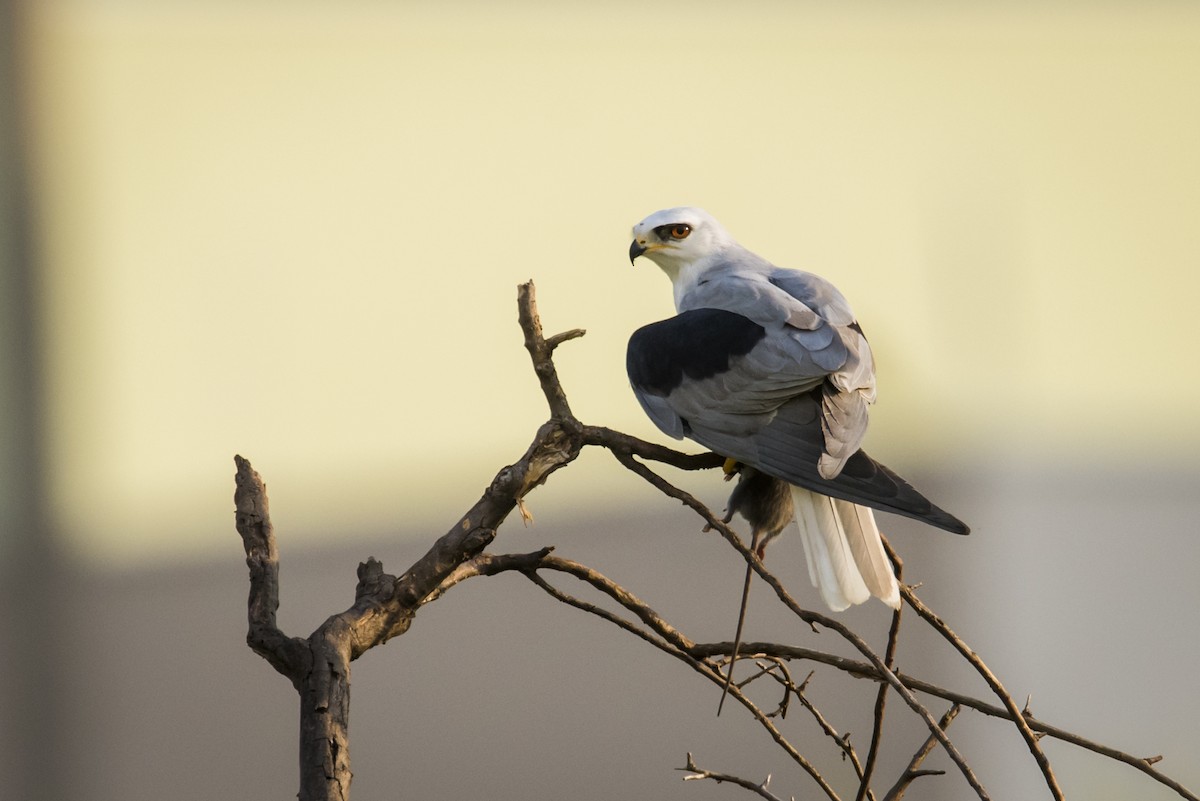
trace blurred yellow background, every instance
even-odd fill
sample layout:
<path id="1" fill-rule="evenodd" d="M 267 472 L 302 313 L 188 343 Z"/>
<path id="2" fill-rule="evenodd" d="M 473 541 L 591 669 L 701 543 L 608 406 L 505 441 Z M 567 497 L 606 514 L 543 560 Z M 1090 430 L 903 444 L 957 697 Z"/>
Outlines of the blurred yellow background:
<path id="1" fill-rule="evenodd" d="M 232 454 L 240 451 L 271 472 L 280 510 L 306 531 L 325 531 L 352 506 L 374 528 L 404 515 L 434 522 L 468 499 L 499 465 L 518 456 L 543 414 L 513 320 L 516 283 L 536 279 L 548 328 L 587 327 L 589 335 L 559 358 L 571 397 L 584 419 L 654 437 L 626 387 L 622 348 L 633 328 L 671 313 L 669 285 L 652 265 L 625 263 L 629 226 L 658 207 L 690 203 L 710 209 L 743 243 L 779 263 L 825 274 L 849 296 L 879 354 L 881 395 L 867 446 L 956 462 L 1113 460 L 1149 464 L 1190 456 L 1200 434 L 1200 380 L 1192 367 L 1200 332 L 1192 307 L 1200 292 L 1200 9 L 1189 4 L 965 8 L 934 4 L 833 9 L 822 4 L 598 6 L 406 4 L 401 5 L 65 3 L 29 6 L 28 84 L 49 348 L 49 481 L 59 528 L 87 558 L 122 563 L 224 549 Z M 159 522 L 166 513 L 185 524 L 163 538 Z"/>
<path id="2" fill-rule="evenodd" d="M 5 336 L 17 331 L 0 359 L 0 489 L 7 616 L 0 616 L 0 770 L 25 799 L 266 797 L 294 787 L 294 695 L 243 643 L 246 579 L 232 517 L 233 453 L 245 454 L 266 477 L 284 556 L 282 626 L 300 636 L 349 603 L 354 563 L 373 553 L 399 573 L 525 448 L 547 413 L 516 328 L 516 284 L 534 278 L 546 329 L 587 328 L 556 357 L 573 408 L 583 420 L 662 442 L 629 393 L 623 361 L 629 333 L 672 312 L 669 282 L 646 260 L 628 265 L 629 227 L 657 208 L 703 205 L 745 245 L 779 264 L 822 273 L 849 296 L 877 354 L 880 394 L 865 447 L 974 526 L 974 536 L 953 539 L 889 517 L 907 572 L 1021 698 L 1033 692 L 1038 716 L 1115 746 L 1167 756 L 1160 768 L 1194 788 L 1200 784 L 1196 693 L 1200 410 L 1200 6 L 1192 3 L 601 3 L 597 4 L 50 1 L 0 4 L 1 101 L 16 94 L 20 112 L 0 121 L 0 167 L 29 178 L 28 196 L 4 175 L 0 203 L 28 203 L 29 231 L 16 215 L 0 226 Z M 743 772 L 777 773 L 780 796 L 812 790 L 732 715 L 714 720 L 715 696 L 625 637 L 559 610 L 517 583 L 479 579 L 430 605 L 407 636 L 355 663 L 355 788 L 365 796 L 537 798 L 727 798 L 669 772 L 693 746 Z M 538 527 L 506 526 L 496 548 L 515 552 L 549 544 L 628 583 L 694 637 L 728 640 L 743 566 L 602 454 L 587 454 L 529 499 Z M 1040 797 L 1045 789 L 1016 736 L 972 717 L 953 733 L 999 797 Z M 1138 773 L 1056 744 L 1047 747 L 1073 798 L 1165 798 Z M 900 664 L 959 687 L 952 657 L 906 639 Z M 749 637 L 810 638 L 761 603 L 747 622 Z M 772 563 L 807 598 L 798 545 L 782 537 Z M 727 488 L 713 475 L 682 480 L 718 508 Z M 877 604 L 846 613 L 853 626 L 887 624 Z M 901 770 L 912 750 L 905 739 L 882 766 Z M 963 787 L 948 779 L 929 796 L 960 799 Z"/>

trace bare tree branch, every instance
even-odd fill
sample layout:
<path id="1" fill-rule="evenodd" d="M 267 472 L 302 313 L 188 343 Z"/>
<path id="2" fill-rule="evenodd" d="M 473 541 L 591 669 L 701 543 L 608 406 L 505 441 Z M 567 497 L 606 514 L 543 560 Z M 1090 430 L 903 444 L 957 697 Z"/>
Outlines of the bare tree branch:
<path id="1" fill-rule="evenodd" d="M 888 685 L 881 683 L 877 693 L 874 711 L 872 734 L 865 769 L 860 775 L 861 781 L 855 801 L 863 801 L 864 797 L 874 800 L 874 794 L 870 788 L 870 784 L 882 740 L 883 723 L 885 714 Z M 899 630 L 902 617 L 902 606 L 893 611 L 884 657 L 885 663 L 890 669 L 894 669 Z M 881 539 L 887 555 L 892 564 L 897 582 L 903 582 L 903 562 L 891 547 L 886 538 L 881 534 Z"/>
<path id="2" fill-rule="evenodd" d="M 684 470 L 700 470 L 721 467 L 724 462 L 724 458 L 714 453 L 686 454 L 603 427 L 584 425 L 583 430 L 584 444 L 605 447 L 619 458 L 634 456 L 659 462 Z"/>
<path id="3" fill-rule="evenodd" d="M 519 460 L 501 469 L 477 503 L 400 576 L 389 575 L 373 557 L 359 565 L 354 605 L 330 617 L 307 638 L 290 637 L 278 628 L 279 555 L 270 519 L 265 484 L 246 459 L 236 457 L 236 525 L 243 542 L 250 578 L 247 643 L 295 685 L 301 699 L 301 801 L 348 800 L 351 773 L 348 747 L 350 663 L 362 653 L 406 632 L 418 610 L 469 578 L 517 571 L 557 601 L 605 619 L 684 663 L 718 687 L 724 685 L 721 662 L 733 655 L 733 643 L 696 643 L 630 591 L 587 566 L 554 555 L 550 546 L 525 554 L 487 554 L 501 524 L 515 508 L 525 514 L 521 499 L 590 446 L 606 447 L 619 462 L 665 494 L 687 506 L 719 533 L 768 584 L 782 604 L 816 631 L 830 629 L 855 648 L 866 662 L 779 643 L 744 643 L 743 653 L 773 662 L 728 690 L 790 758 L 805 770 L 831 801 L 840 797 L 819 770 L 785 736 L 772 718 L 783 718 L 793 693 L 850 760 L 858 777 L 856 801 L 872 798 L 870 782 L 882 741 L 887 691 L 892 688 L 923 721 L 931 733 L 884 801 L 898 801 L 914 778 L 938 772 L 919 768 L 928 753 L 939 743 L 981 800 L 989 796 L 945 732 L 960 705 L 1017 724 L 1056 799 L 1063 797 L 1037 738 L 1045 734 L 1130 765 L 1191 801 L 1200 799 L 1153 767 L 1162 757 L 1138 758 L 1042 723 L 1017 705 L 984 663 L 907 587 L 901 588 L 904 599 L 975 667 L 1004 704 L 1002 708 L 900 673 L 894 668 L 901 616 L 894 615 L 882 657 L 840 621 L 801 607 L 734 532 L 693 496 L 671 484 L 639 460 L 651 460 L 687 471 L 720 467 L 723 457 L 708 453 L 690 455 L 602 427 L 584 425 L 573 416 L 552 360 L 556 347 L 585 333 L 577 328 L 544 338 L 532 282 L 519 286 L 518 307 L 524 342 L 551 415 Z M 840 735 L 804 694 L 805 683 L 794 685 L 787 661 L 808 660 L 878 683 L 871 743 L 865 766 L 861 766 L 847 736 Z M 546 580 L 544 571 L 571 575 L 623 609 L 617 613 L 568 594 Z M 742 690 L 766 674 L 786 689 L 776 710 L 766 713 Z M 729 781 L 773 800 L 765 782 L 756 783 L 697 768 L 689 753 L 686 779 Z M 916 692 L 949 700 L 955 705 L 938 721 L 916 697 Z M 899 574 L 901 561 L 884 541 Z"/>
<path id="4" fill-rule="evenodd" d="M 235 526 L 243 541 L 250 578 L 250 590 L 248 602 L 248 645 L 281 673 L 290 679 L 308 666 L 309 652 L 304 640 L 287 636 L 277 627 L 276 616 L 279 604 L 279 555 L 269 513 L 269 506 L 265 485 L 248 461 L 235 455 Z"/>
<path id="5" fill-rule="evenodd" d="M 795 695 L 802 705 L 814 718 L 821 729 L 838 747 L 850 762 L 860 782 L 864 781 L 865 776 L 863 767 L 850 741 L 849 733 L 839 734 L 826 718 L 807 696 L 805 691 L 815 672 L 811 670 L 801 684 L 792 688 Z M 880 686 L 887 687 L 886 683 Z"/>
<path id="6" fill-rule="evenodd" d="M 534 369 L 550 409 L 552 419 L 571 422 L 578 428 L 578 423 L 571 411 L 564 391 L 558 379 L 552 356 L 554 351 L 561 343 L 585 335 L 584 329 L 576 329 L 553 336 L 548 340 L 543 338 L 541 321 L 537 309 L 534 283 L 530 281 L 518 287 L 519 324 L 525 336 L 525 346 L 530 355 Z"/>
<path id="7" fill-rule="evenodd" d="M 700 515 L 709 527 L 717 531 L 747 560 L 774 591 L 776 595 L 793 614 L 811 625 L 818 625 L 835 631 L 869 659 L 879 673 L 899 694 L 913 711 L 921 717 L 940 742 L 981 801 L 989 801 L 990 797 L 963 756 L 937 724 L 931 713 L 895 675 L 879 655 L 870 648 L 864 640 L 841 623 L 825 615 L 804 609 L 796 602 L 773 574 L 766 570 L 760 560 L 749 559 L 749 550 L 735 533 L 692 495 L 675 487 L 631 456 L 614 453 L 618 461 L 642 477 L 669 497 L 676 498 Z"/>
<path id="8" fill-rule="evenodd" d="M 919 600 L 911 588 L 902 587 L 902 595 L 907 603 L 938 632 L 975 668 L 1006 707 L 1040 769 L 1052 795 L 1058 801 L 1063 801 L 1063 794 L 1047 758 L 1023 713 L 1018 709 L 1014 700 L 994 674 L 983 662 L 944 622 Z"/>
<path id="9" fill-rule="evenodd" d="M 527 346 L 553 414 L 563 417 L 544 424 L 521 459 L 499 471 L 479 501 L 399 578 L 385 573 L 381 564 L 372 558 L 360 566 L 354 606 L 329 618 L 305 640 L 286 636 L 278 629 L 275 616 L 278 606 L 278 555 L 264 485 L 247 460 L 236 456 L 236 526 L 242 537 L 252 582 L 248 609 L 250 646 L 290 679 L 301 695 L 301 801 L 348 798 L 351 777 L 348 746 L 350 662 L 365 651 L 407 631 L 417 610 L 464 563 L 479 555 L 495 536 L 496 529 L 529 491 L 544 482 L 554 471 L 574 460 L 583 446 L 579 423 L 572 418 L 550 357 L 556 346 L 583 333 L 574 331 L 543 340 L 537 316 L 532 284 L 525 284 L 519 292 L 519 310 Z"/>
<path id="10" fill-rule="evenodd" d="M 1128 765 L 1136 769 L 1190 801 L 1200 801 L 1200 797 L 1178 782 L 1155 769 L 1153 765 L 1161 761 L 1161 757 L 1141 757 L 1113 748 L 1044 722 L 1025 714 L 1025 721 L 1034 731 Z M 764 642 L 742 643 L 741 653 L 746 657 L 771 656 L 795 661 L 808 660 L 833 667 L 851 676 L 877 681 L 885 680 L 872 664 L 806 647 Z M 911 690 L 952 702 L 991 717 L 1012 721 L 1011 712 L 1004 708 L 987 703 L 979 699 L 897 671 L 896 676 Z M 697 643 L 692 650 L 693 655 L 702 658 L 732 653 L 733 643 L 728 642 Z"/>
<path id="11" fill-rule="evenodd" d="M 759 672 L 738 683 L 738 687 L 743 689 L 758 678 L 768 675 L 784 688 L 784 693 L 775 711 L 769 713 L 768 717 L 776 717 L 785 718 L 790 707 L 790 700 L 793 694 L 792 689 L 796 686 L 786 661 L 775 657 L 763 657 L 761 661 L 756 660 L 755 664 L 759 667 Z M 762 661 L 768 661 L 769 665 L 763 666 Z M 731 651 L 730 660 L 734 657 Z M 738 642 L 735 638 L 735 647 Z"/>
<path id="12" fill-rule="evenodd" d="M 509 571 L 526 572 L 534 568 L 549 554 L 555 549 L 551 545 L 534 552 L 522 554 L 509 554 L 499 555 L 483 553 L 461 564 L 428 596 L 422 602 L 422 606 L 431 603 L 439 598 L 454 586 L 469 578 L 480 576 L 490 576 Z"/>
<path id="13" fill-rule="evenodd" d="M 567 560 L 547 557 L 539 567 L 567 572 L 623 605 L 659 636 L 654 637 L 608 611 L 582 601 L 555 588 L 539 576 L 529 575 L 534 582 L 557 599 L 582 610 L 595 614 L 636 635 L 687 664 L 703 676 L 719 686 L 723 685 L 725 679 L 713 664 L 693 656 L 690 652 L 694 646 L 690 640 L 668 624 L 655 612 L 629 592 L 595 570 Z M 732 687 L 729 693 L 746 707 L 777 744 L 814 780 L 831 801 L 840 801 L 839 796 L 821 773 L 782 733 L 764 712 L 737 688 Z"/>
<path id="14" fill-rule="evenodd" d="M 928 775 L 943 775 L 945 771 L 933 770 L 921 770 L 920 766 L 928 755 L 937 744 L 935 739 L 931 734 L 916 752 L 906 768 L 893 786 L 884 797 L 884 801 L 900 801 L 910 784 L 917 778 Z M 944 731 L 959 713 L 960 706 L 955 704 L 945 713 L 939 721 L 941 727 Z"/>
<path id="15" fill-rule="evenodd" d="M 690 751 L 687 755 L 687 765 L 683 768 L 679 768 L 675 770 L 686 771 L 690 774 L 682 778 L 684 781 L 709 779 L 718 783 L 727 782 L 740 786 L 753 792 L 770 801 L 784 801 L 767 789 L 771 779 L 769 774 L 760 784 L 730 774 L 720 773 L 698 767 L 695 762 Z"/>

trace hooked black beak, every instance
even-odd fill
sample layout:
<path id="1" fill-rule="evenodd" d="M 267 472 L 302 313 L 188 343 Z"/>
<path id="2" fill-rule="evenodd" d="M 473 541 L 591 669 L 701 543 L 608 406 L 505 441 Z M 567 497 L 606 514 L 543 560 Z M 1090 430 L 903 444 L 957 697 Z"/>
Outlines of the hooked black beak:
<path id="1" fill-rule="evenodd" d="M 635 239 L 631 244 L 629 251 L 631 266 L 637 258 L 647 251 L 647 247 L 641 244 Z"/>

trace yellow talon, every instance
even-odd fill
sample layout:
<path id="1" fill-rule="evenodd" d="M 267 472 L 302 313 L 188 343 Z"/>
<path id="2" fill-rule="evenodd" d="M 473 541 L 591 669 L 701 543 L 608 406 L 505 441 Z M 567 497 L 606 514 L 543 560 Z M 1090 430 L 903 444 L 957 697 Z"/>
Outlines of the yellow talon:
<path id="1" fill-rule="evenodd" d="M 722 468 L 725 475 L 725 480 L 729 480 L 740 471 L 741 465 L 737 460 L 730 458 L 726 458 Z"/>

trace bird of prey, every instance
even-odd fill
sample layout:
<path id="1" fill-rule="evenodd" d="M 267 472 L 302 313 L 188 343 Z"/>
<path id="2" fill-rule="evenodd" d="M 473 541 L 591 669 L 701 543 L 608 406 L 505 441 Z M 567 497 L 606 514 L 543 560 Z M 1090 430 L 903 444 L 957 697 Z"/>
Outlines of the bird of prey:
<path id="1" fill-rule="evenodd" d="M 634 226 L 629 258 L 648 257 L 672 279 L 677 316 L 637 329 L 628 344 L 627 367 L 632 387 L 645 412 L 663 432 L 677 439 L 687 437 L 742 466 L 744 472 L 728 510 L 741 512 L 751 524 L 757 550 L 793 517 L 799 528 L 811 580 L 830 609 L 839 611 L 875 596 L 892 608 L 900 607 L 899 587 L 872 512 L 876 509 L 914 518 L 956 534 L 968 534 L 968 526 L 932 503 L 899 476 L 861 451 L 869 407 L 876 395 L 874 364 L 869 344 L 846 299 L 830 282 L 812 273 L 781 268 L 741 246 L 713 217 L 699 208 L 681 207 L 658 211 Z"/>

